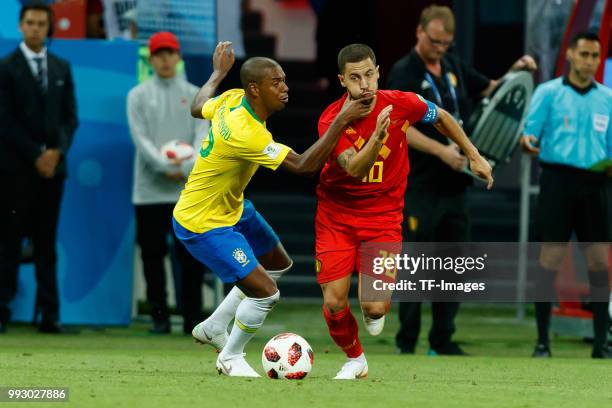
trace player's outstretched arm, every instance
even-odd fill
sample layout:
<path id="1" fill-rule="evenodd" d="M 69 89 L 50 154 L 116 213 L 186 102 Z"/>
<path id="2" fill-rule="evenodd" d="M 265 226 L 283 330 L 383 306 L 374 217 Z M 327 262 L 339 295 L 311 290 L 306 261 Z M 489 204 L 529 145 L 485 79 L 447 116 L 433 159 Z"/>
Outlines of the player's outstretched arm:
<path id="1" fill-rule="evenodd" d="M 233 65 L 234 61 L 234 52 L 229 41 L 226 41 L 217 43 L 213 56 L 213 72 L 206 83 L 202 87 L 193 100 L 191 106 L 191 115 L 196 118 L 203 118 L 202 113 L 202 109 L 204 105 L 215 93 L 218 86 L 225 77 Z"/>
<path id="2" fill-rule="evenodd" d="M 356 99 L 347 100 L 339 113 L 323 136 L 320 138 L 302 154 L 298 154 L 291 150 L 281 165 L 285 169 L 296 174 L 306 176 L 314 176 L 320 171 L 329 156 L 335 147 L 344 128 L 349 125 L 353 121 L 365 116 L 370 112 L 370 102 L 374 95 L 368 94 Z"/>
<path id="3" fill-rule="evenodd" d="M 378 115 L 377 120 L 376 129 L 362 149 L 358 152 L 352 147 L 346 150 L 338 156 L 337 162 L 347 173 L 353 177 L 360 179 L 368 175 L 378 156 L 388 129 L 390 122 L 390 114 L 393 108 L 392 105 L 388 105 Z"/>
<path id="4" fill-rule="evenodd" d="M 443 109 L 438 107 L 438 117 L 434 125 L 438 131 L 455 142 L 461 149 L 469 160 L 471 171 L 477 176 L 487 180 L 487 189 L 491 189 L 493 185 L 492 169 L 488 162 L 481 156 L 476 148 L 471 142 L 461 127 L 449 113 Z"/>
<path id="5" fill-rule="evenodd" d="M 467 158 L 461 154 L 459 147 L 454 143 L 448 144 L 443 144 L 436 140 L 424 134 L 413 126 L 410 126 L 406 133 L 406 138 L 411 149 L 417 150 L 437 157 L 452 169 L 458 172 L 462 172 L 466 167 L 468 163 Z"/>

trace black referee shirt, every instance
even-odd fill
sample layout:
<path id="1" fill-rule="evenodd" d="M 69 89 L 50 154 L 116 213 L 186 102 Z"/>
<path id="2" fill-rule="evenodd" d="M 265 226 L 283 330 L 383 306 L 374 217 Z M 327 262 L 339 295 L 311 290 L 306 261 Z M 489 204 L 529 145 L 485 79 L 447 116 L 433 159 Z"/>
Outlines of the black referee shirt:
<path id="1" fill-rule="evenodd" d="M 446 55 L 441 59 L 442 75 L 441 79 L 428 71 L 414 48 L 411 52 L 396 62 L 390 71 L 386 89 L 406 91 L 417 93 L 446 110 L 457 118 L 466 121 L 469 117 L 472 102 L 472 98 L 479 98 L 481 93 L 489 84 L 490 79 L 468 66 L 452 55 Z M 472 181 L 471 177 L 463 173 L 454 171 L 437 157 L 409 148 L 409 155 L 411 171 L 408 180 L 408 189 L 454 193 L 463 192 Z M 449 144 L 448 139 L 437 131 L 433 125 L 419 123 L 414 126 L 424 134 L 444 144 Z M 455 97 L 451 91 L 449 84 L 453 86 Z M 431 84 L 430 80 L 434 82 L 435 88 Z"/>

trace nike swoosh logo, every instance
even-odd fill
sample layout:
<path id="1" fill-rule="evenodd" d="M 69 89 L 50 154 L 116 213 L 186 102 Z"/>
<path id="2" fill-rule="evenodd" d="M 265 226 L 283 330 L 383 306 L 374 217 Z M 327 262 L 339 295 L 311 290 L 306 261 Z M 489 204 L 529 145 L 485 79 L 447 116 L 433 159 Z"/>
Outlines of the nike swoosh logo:
<path id="1" fill-rule="evenodd" d="M 210 341 L 212 341 L 212 337 L 211 337 L 206 333 L 204 329 L 202 329 L 202 332 L 207 340 Z"/>

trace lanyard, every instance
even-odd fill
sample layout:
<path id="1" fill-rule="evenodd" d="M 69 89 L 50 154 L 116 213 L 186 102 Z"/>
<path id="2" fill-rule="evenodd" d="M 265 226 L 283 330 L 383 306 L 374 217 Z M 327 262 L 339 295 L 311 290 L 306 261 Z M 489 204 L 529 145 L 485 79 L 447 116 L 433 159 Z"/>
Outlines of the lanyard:
<path id="1" fill-rule="evenodd" d="M 454 110 L 453 115 L 461 124 L 462 122 L 459 116 L 459 112 L 458 103 L 456 92 L 454 88 L 450 79 L 450 73 L 446 73 L 444 77 L 452 99 L 453 101 L 453 106 Z M 436 98 L 438 105 L 443 107 L 441 95 L 430 73 L 426 71 L 425 75 L 425 79 L 431 86 Z"/>

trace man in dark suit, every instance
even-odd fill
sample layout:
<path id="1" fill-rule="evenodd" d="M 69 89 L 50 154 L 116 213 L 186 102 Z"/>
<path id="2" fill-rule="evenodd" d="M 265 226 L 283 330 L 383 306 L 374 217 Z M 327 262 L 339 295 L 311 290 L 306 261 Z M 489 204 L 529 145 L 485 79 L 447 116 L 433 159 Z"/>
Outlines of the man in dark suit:
<path id="1" fill-rule="evenodd" d="M 41 316 L 39 332 L 56 333 L 61 331 L 59 324 L 59 305 L 56 272 L 56 232 L 60 205 L 66 173 L 65 157 L 77 125 L 76 105 L 72 78 L 69 63 L 46 51 L 45 41 L 52 29 L 52 11 L 44 2 L 28 2 L 22 8 L 20 14 L 20 30 L 23 34 L 23 40 L 18 48 L 0 61 L 0 184 L 2 191 L 0 199 L 0 313 L 0 333 L 6 331 L 6 325 L 10 318 L 9 304 L 16 292 L 18 271 L 23 237 L 31 237 L 37 282 L 37 303 Z"/>

